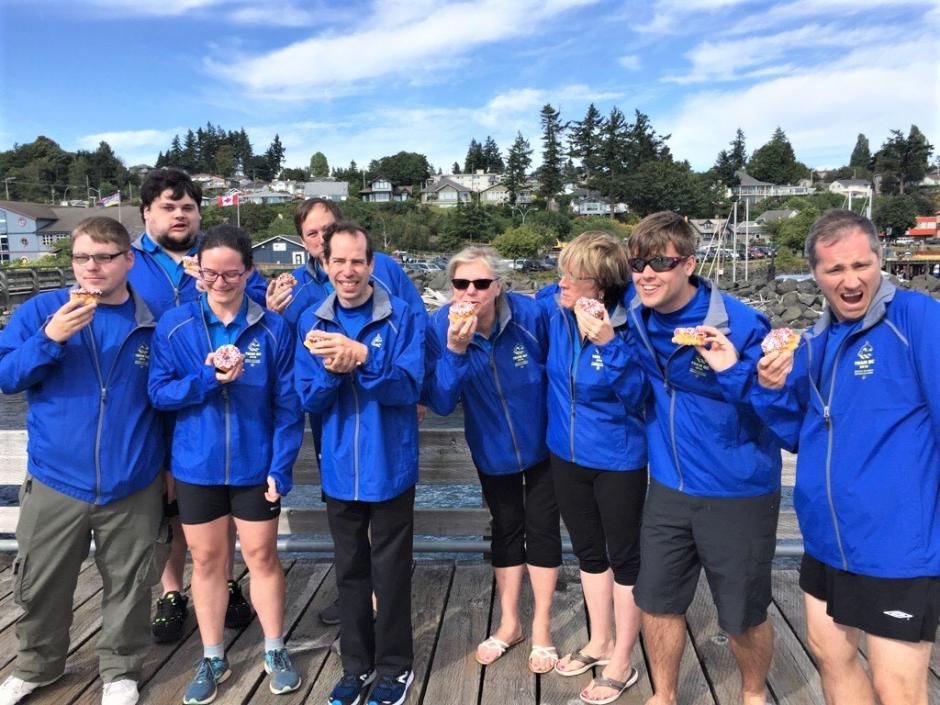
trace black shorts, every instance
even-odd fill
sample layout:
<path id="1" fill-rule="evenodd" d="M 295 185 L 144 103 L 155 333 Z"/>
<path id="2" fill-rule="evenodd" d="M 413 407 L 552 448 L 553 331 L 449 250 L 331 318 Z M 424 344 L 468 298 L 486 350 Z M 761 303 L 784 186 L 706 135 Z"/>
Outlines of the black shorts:
<path id="1" fill-rule="evenodd" d="M 200 485 L 187 483 L 177 479 L 175 485 L 181 523 L 190 525 L 206 523 L 227 515 L 246 521 L 265 521 L 278 517 L 281 509 L 280 500 L 271 503 L 263 496 L 267 489 L 267 484 L 247 486 L 213 485 Z"/>
<path id="2" fill-rule="evenodd" d="M 701 497 L 686 495 L 652 480 L 644 512 L 641 534 L 641 566 L 634 593 L 637 604 L 650 614 L 685 614 L 695 594 L 701 568 L 704 568 L 718 615 L 719 627 L 729 634 L 738 635 L 765 622 L 771 598 L 771 568 L 776 546 L 776 532 L 780 495 L 779 491 L 754 497 L 732 498 Z"/>
<path id="3" fill-rule="evenodd" d="M 800 568 L 799 586 L 804 592 L 825 603 L 827 614 L 838 624 L 859 629 L 871 635 L 909 642 L 934 641 L 940 616 L 940 577 L 923 577 L 899 579 L 873 577 L 856 574 L 832 567 L 805 553 Z"/>

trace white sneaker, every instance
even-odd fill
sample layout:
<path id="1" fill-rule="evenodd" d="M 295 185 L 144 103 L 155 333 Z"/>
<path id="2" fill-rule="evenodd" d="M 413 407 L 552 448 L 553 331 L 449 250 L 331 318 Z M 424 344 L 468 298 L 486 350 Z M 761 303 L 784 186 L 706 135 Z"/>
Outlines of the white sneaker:
<path id="1" fill-rule="evenodd" d="M 139 694 L 136 681 L 128 679 L 125 679 L 104 684 L 103 688 L 102 705 L 136 705 L 139 698 Z"/>
<path id="2" fill-rule="evenodd" d="M 0 705 L 14 705 L 38 688 L 51 683 L 58 679 L 60 676 L 50 681 L 40 683 L 28 682 L 13 676 L 9 676 L 0 686 Z"/>

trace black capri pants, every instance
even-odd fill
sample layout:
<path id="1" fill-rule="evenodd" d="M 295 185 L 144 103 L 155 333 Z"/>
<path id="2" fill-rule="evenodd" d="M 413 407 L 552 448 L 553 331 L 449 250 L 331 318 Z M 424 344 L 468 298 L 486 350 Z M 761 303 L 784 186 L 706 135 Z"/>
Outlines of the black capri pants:
<path id="1" fill-rule="evenodd" d="M 526 564 L 538 567 L 554 568 L 560 566 L 562 558 L 558 507 L 556 503 L 549 463 L 546 459 L 520 472 L 507 475 L 487 475 L 477 469 L 484 497 L 492 517 L 491 562 L 494 569 Z"/>
<path id="2" fill-rule="evenodd" d="M 564 460 L 553 454 L 550 456 L 556 496 L 561 515 L 568 530 L 574 552 L 579 562 L 580 569 L 586 573 L 599 574 L 611 568 L 617 584 L 627 586 L 635 585 L 640 565 L 640 526 L 647 488 L 647 471 L 645 467 L 628 471 L 609 471 L 585 467 Z"/>

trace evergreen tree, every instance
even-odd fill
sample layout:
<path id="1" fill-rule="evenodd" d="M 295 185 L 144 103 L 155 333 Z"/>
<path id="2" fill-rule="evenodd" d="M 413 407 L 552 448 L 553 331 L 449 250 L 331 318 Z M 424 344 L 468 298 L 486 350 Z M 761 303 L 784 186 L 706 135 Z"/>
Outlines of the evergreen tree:
<path id="1" fill-rule="evenodd" d="M 509 203 L 514 205 L 517 201 L 518 193 L 522 191 L 527 178 L 528 171 L 531 165 L 531 158 L 532 150 L 528 141 L 518 132 L 516 138 L 508 152 L 504 180 L 509 196 Z"/>
<path id="2" fill-rule="evenodd" d="M 560 192 L 563 186 L 561 177 L 562 159 L 561 141 L 563 130 L 560 120 L 560 112 L 554 109 L 550 104 L 546 104 L 542 109 L 540 117 L 543 134 L 542 164 L 539 169 L 539 193 L 547 201 Z"/>
<path id="3" fill-rule="evenodd" d="M 772 136 L 770 141 L 755 151 L 752 155 L 747 168 L 748 174 L 759 180 L 775 184 L 791 184 L 808 175 L 808 169 L 796 160 L 794 150 L 782 129 L 778 126 Z"/>
<path id="4" fill-rule="evenodd" d="M 615 105 L 611 110 L 609 117 L 603 123 L 600 136 L 600 157 L 597 167 L 588 183 L 590 187 L 599 191 L 602 195 L 617 201 L 626 201 L 626 166 L 624 162 L 624 156 L 626 152 L 626 134 L 628 125 L 622 112 Z"/>
<path id="5" fill-rule="evenodd" d="M 190 128 L 187 132 L 183 145 L 178 166 L 190 173 L 195 173 L 197 169 L 197 163 L 198 157 L 196 140 L 194 132 Z"/>
<path id="6" fill-rule="evenodd" d="M 326 157 L 322 152 L 318 151 L 311 156 L 309 167 L 309 178 L 321 178 L 329 176 L 329 165 Z"/>
<path id="7" fill-rule="evenodd" d="M 265 154 L 265 158 L 268 163 L 269 180 L 277 177 L 280 172 L 282 166 L 285 159 L 285 150 L 279 138 L 279 135 L 276 133 L 272 142 Z"/>
<path id="8" fill-rule="evenodd" d="M 484 157 L 482 145 L 474 139 L 472 139 L 465 158 L 463 173 L 473 174 L 476 170 L 484 168 Z M 453 173 L 460 173 L 456 171 Z"/>
<path id="9" fill-rule="evenodd" d="M 736 172 L 745 168 L 747 161 L 747 155 L 744 132 L 738 127 L 735 137 L 729 145 L 730 149 L 720 151 L 713 168 L 717 179 L 726 186 L 736 186 L 739 182 Z"/>
<path id="10" fill-rule="evenodd" d="M 505 167 L 499 148 L 494 139 L 488 135 L 482 149 L 483 153 L 484 169 L 487 173 L 502 174 Z"/>
<path id="11" fill-rule="evenodd" d="M 451 173 L 454 174 L 462 174 L 461 169 L 459 163 L 455 161 L 452 166 L 452 170 Z"/>
<path id="12" fill-rule="evenodd" d="M 857 138 L 855 146 L 850 156 L 849 167 L 857 169 L 861 169 L 866 171 L 870 170 L 872 160 L 872 156 L 870 151 L 869 140 L 864 134 L 860 133 Z"/>
<path id="13" fill-rule="evenodd" d="M 569 157 L 580 160 L 581 174 L 586 182 L 590 181 L 595 174 L 602 168 L 602 154 L 604 119 L 593 103 L 589 107 L 583 120 L 574 122 L 569 128 Z"/>

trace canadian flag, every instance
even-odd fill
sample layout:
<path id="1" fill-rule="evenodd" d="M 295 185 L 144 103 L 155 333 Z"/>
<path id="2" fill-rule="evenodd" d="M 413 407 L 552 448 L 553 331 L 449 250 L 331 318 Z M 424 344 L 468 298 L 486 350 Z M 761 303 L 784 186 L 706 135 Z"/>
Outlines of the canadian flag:
<path id="1" fill-rule="evenodd" d="M 220 196 L 217 197 L 217 205 L 223 207 L 233 206 L 238 204 L 238 194 L 232 194 L 234 195 Z"/>

